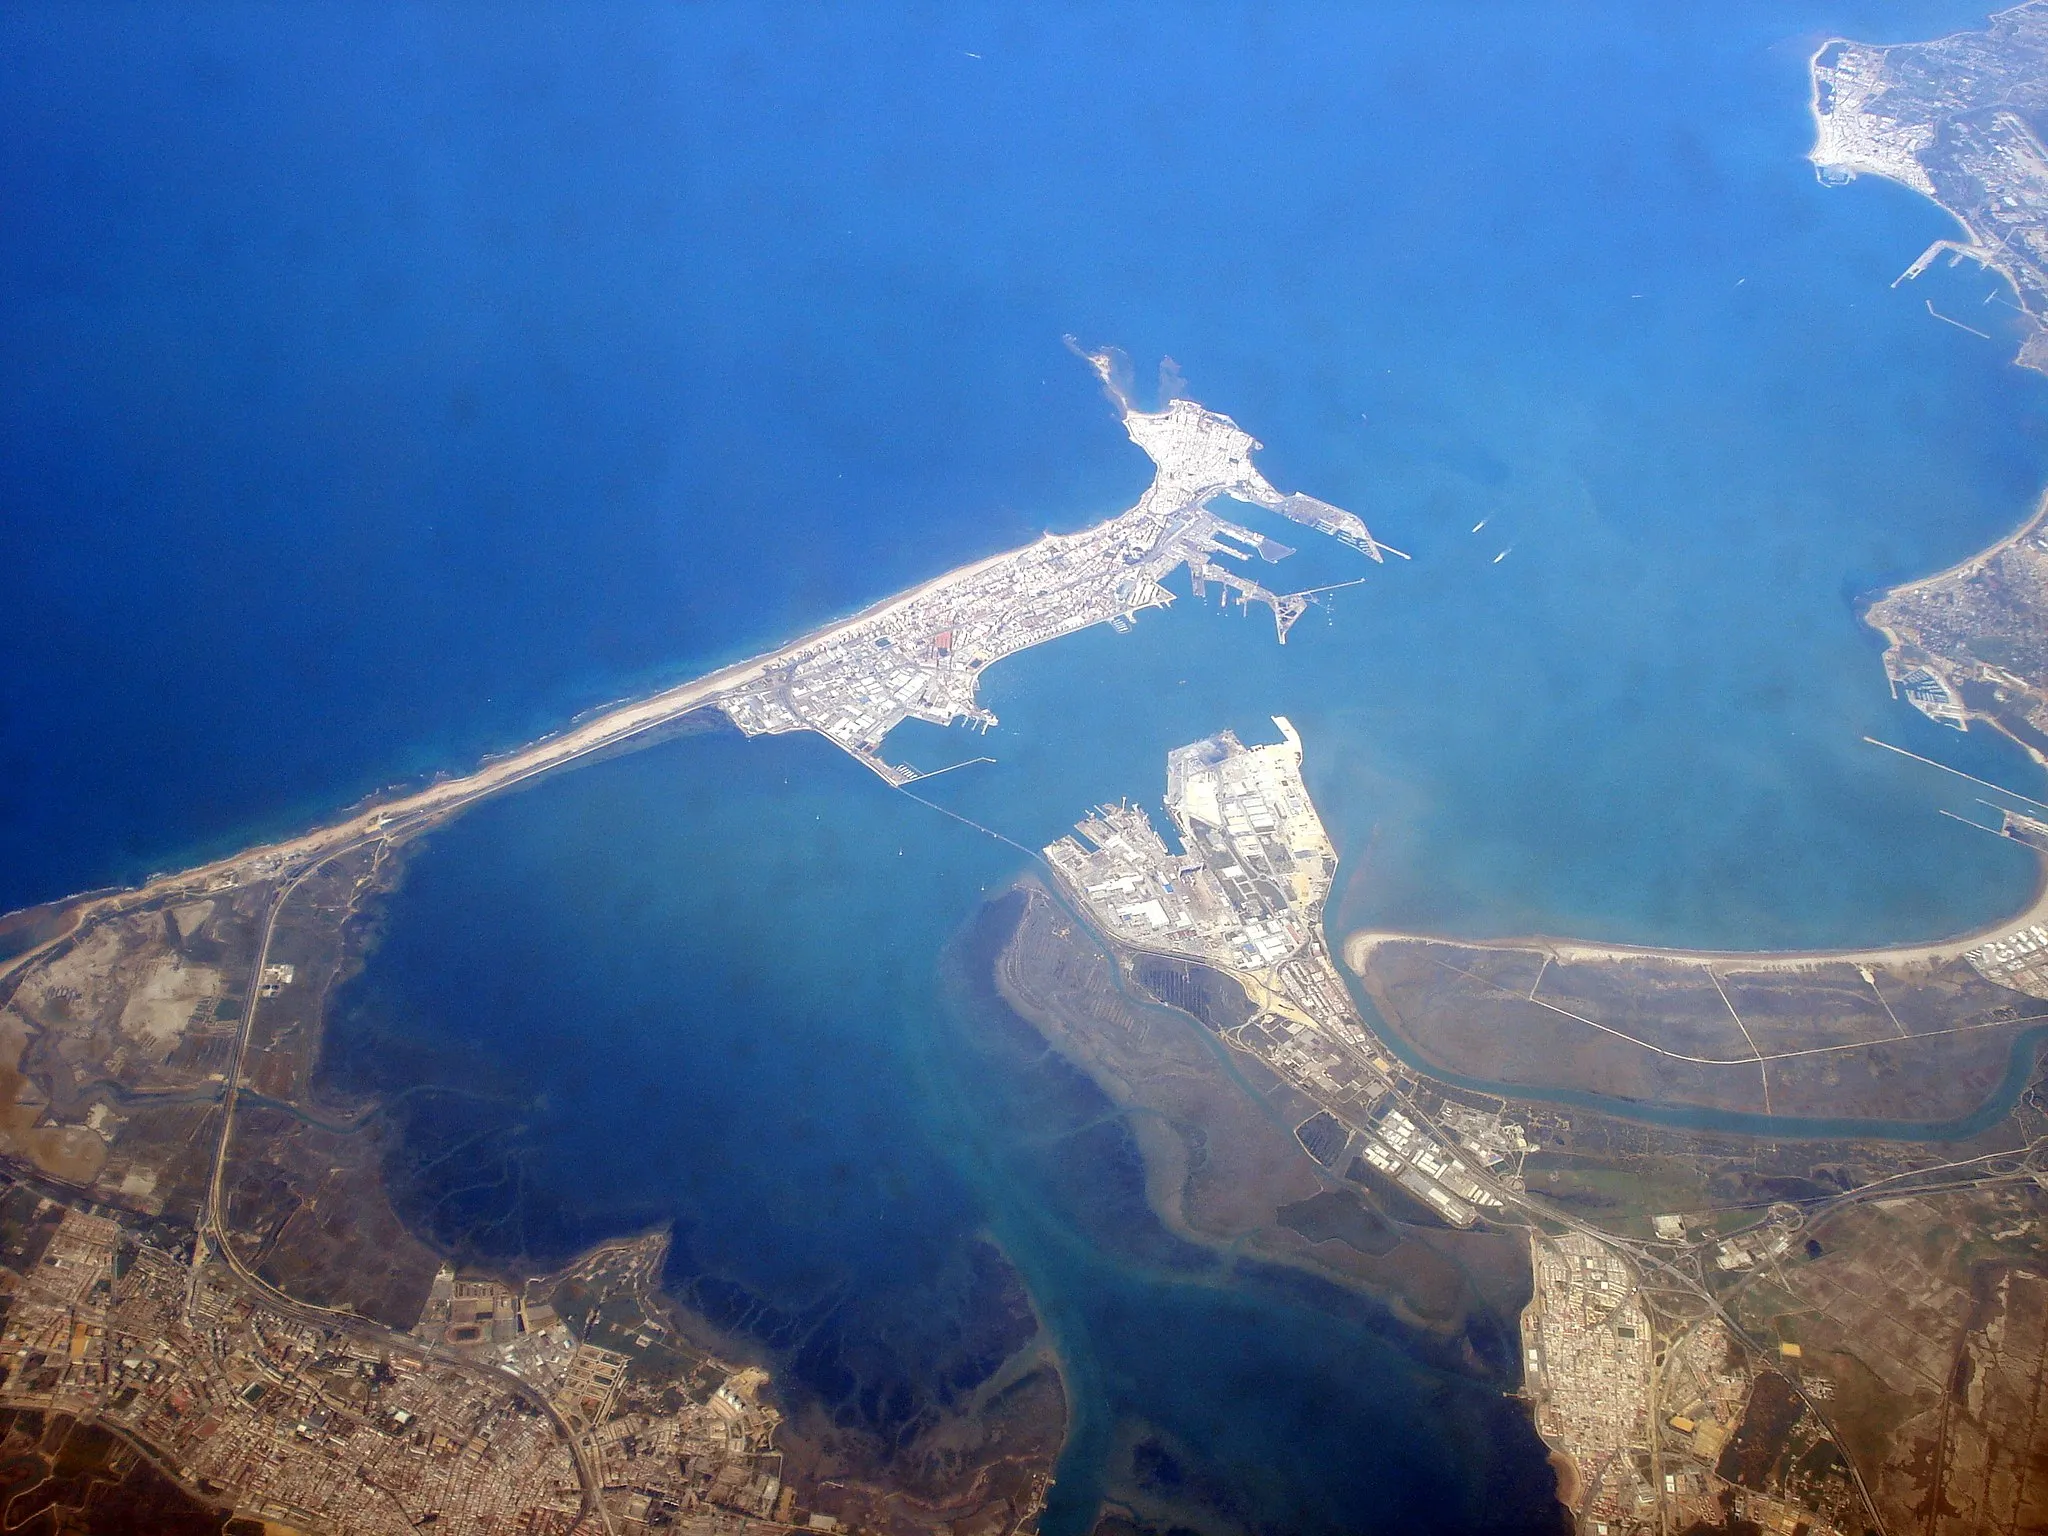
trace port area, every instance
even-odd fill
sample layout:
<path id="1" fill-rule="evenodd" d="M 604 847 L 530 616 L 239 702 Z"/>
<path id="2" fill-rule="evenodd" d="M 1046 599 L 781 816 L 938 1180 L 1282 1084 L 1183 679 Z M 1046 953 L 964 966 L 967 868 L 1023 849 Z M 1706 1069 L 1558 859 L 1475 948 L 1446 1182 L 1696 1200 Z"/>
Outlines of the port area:
<path id="1" fill-rule="evenodd" d="M 1020 650 L 1102 622 L 1126 630 L 1137 612 L 1172 601 L 1162 581 L 1185 564 L 1200 594 L 1213 582 L 1242 609 L 1257 601 L 1271 606 L 1281 641 L 1318 591 L 1278 595 L 1226 564 L 1285 559 L 1293 550 L 1209 512 L 1210 501 L 1230 496 L 1326 534 L 1382 564 L 1385 551 L 1355 515 L 1309 496 L 1277 491 L 1250 462 L 1260 444 L 1228 417 L 1178 398 L 1150 414 L 1119 401 L 1125 431 L 1155 462 L 1155 478 L 1132 509 L 1078 534 L 1056 535 L 954 570 L 775 650 L 648 696 L 607 707 L 463 775 L 377 796 L 336 821 L 193 868 L 152 876 L 140 887 L 90 893 L 46 908 L 0 916 L 0 981 L 32 965 L 101 918 L 121 917 L 169 900 L 207 900 L 262 883 L 303 875 L 322 863 L 374 845 L 395 847 L 481 800 L 604 755 L 639 749 L 722 713 L 747 735 L 816 730 L 898 789 L 928 775 L 882 759 L 880 745 L 894 725 L 911 716 L 944 726 L 962 718 L 986 730 L 996 718 L 974 702 L 978 677 L 990 663 Z M 1106 354 L 1083 354 L 1101 376 Z"/>
<path id="2" fill-rule="evenodd" d="M 1842 184 L 1863 173 L 1881 176 L 1913 189 L 1954 216 L 1964 237 L 1936 239 L 1892 286 L 1918 278 L 1945 254 L 1952 267 L 1966 258 L 2007 280 L 2012 293 L 1987 295 L 1981 315 L 1996 298 L 2009 322 L 2016 315 L 2022 332 L 2019 365 L 2048 372 L 2048 152 L 2034 126 L 2048 101 L 2048 74 L 2041 65 L 2048 48 L 2048 7 L 2034 1 L 1999 11 L 1984 29 L 1884 47 L 1835 37 L 1823 43 L 1809 61 L 1815 144 L 1808 156 L 1824 184 Z M 1932 317 L 1991 341 L 1989 318 L 1966 324 L 1928 304 Z"/>
<path id="3" fill-rule="evenodd" d="M 1251 1016 L 1222 1032 L 1230 1046 L 1252 1055 L 1322 1107 L 1326 1118 L 1310 1151 L 1331 1167 L 1347 1155 L 1418 1199 L 1449 1224 L 1465 1228 L 1504 1202 L 1422 1115 L 1409 1109 L 1395 1079 L 1399 1068 L 1374 1042 L 1352 1005 L 1321 933 L 1321 916 L 1339 861 L 1301 777 L 1302 740 L 1285 717 L 1275 717 L 1282 741 L 1249 748 L 1228 730 L 1169 754 L 1167 808 L 1183 848 L 1171 850 L 1142 808 L 1124 804 L 1100 807 L 1044 853 L 1064 892 L 1106 938 L 1129 949 L 1197 962 L 1231 977 L 1243 988 Z"/>
<path id="4" fill-rule="evenodd" d="M 1273 563 L 1294 551 L 1209 511 L 1211 501 L 1230 496 L 1318 530 L 1382 562 L 1382 550 L 1357 516 L 1306 495 L 1279 493 L 1250 462 L 1260 444 L 1228 417 L 1185 399 L 1152 414 L 1124 408 L 1123 426 L 1155 464 L 1155 478 L 1135 506 L 1115 518 L 1074 534 L 1045 536 L 1029 546 L 956 570 L 859 618 L 773 657 L 757 673 L 715 697 L 716 704 L 747 735 L 815 730 L 898 788 L 922 774 L 880 756 L 883 739 L 906 717 L 946 726 L 963 720 L 986 731 L 996 717 L 976 703 L 977 680 L 988 666 L 1019 651 L 1104 622 L 1125 631 L 1140 612 L 1173 602 L 1164 580 L 1185 565 L 1198 598 L 1214 584 L 1222 601 L 1270 608 L 1280 642 L 1309 605 L 1309 594 L 1276 594 L 1238 569 L 1255 557 Z"/>

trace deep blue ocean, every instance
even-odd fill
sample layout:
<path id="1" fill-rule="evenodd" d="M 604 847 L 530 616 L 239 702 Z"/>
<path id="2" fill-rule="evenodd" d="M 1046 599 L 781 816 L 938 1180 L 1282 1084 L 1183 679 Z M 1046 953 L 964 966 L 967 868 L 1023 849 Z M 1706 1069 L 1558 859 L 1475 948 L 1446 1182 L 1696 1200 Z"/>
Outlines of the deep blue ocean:
<path id="1" fill-rule="evenodd" d="M 927 769 L 985 752 L 999 760 L 933 781 L 930 797 L 1035 846 L 1101 799 L 1159 797 L 1168 747 L 1285 712 L 1305 734 L 1308 778 L 1346 857 L 1332 931 L 1363 924 L 1729 946 L 1871 942 L 1963 930 L 2016 908 L 2035 875 L 2020 851 L 1935 814 L 1973 809 L 1969 787 L 1860 743 L 1876 735 L 2038 793 L 2018 752 L 1935 728 L 1890 698 L 1857 598 L 1963 557 L 2020 521 L 2048 481 L 2048 385 L 2009 366 L 2016 340 L 1974 268 L 1888 285 L 1949 220 L 1895 186 L 1820 187 L 1807 164 L 1806 55 L 1829 32 L 1900 41 L 1982 21 L 1968 5 L 942 8 L 56 7 L 0 6 L 0 759 L 0 910 L 190 862 L 536 735 L 580 710 L 753 652 L 965 560 L 1121 510 L 1149 472 L 1061 335 L 1176 359 L 1192 394 L 1263 439 L 1269 478 L 1352 508 L 1414 560 L 1379 569 L 1306 533 L 1278 585 L 1368 577 L 1274 645 L 1270 623 L 1190 603 L 1004 663 L 984 688 L 1003 725 L 985 738 L 908 726 L 889 750 Z M 1046 1146 L 1083 1133 L 974 1056 L 944 958 L 1022 857 L 897 795 L 818 742 L 699 737 L 569 775 L 475 813 L 420 854 L 340 1032 L 354 1071 L 448 1088 L 427 1140 L 498 1103 L 522 1106 L 511 1160 L 538 1231 L 497 1230 L 507 1251 L 673 1218 L 682 1268 L 792 1307 L 865 1297 L 885 1335 L 976 1232 L 992 1230 L 1024 1274 L 1069 1363 L 1079 1418 L 1051 1529 L 1081 1529 L 1119 1424 L 1153 1424 L 1238 1494 L 1241 1523 L 1280 1529 L 1512 1529 L 1541 1510 L 1540 1455 L 1414 1345 L 1332 1303 L 1120 1236 L 1074 1200 Z M 1995 339 L 1930 319 L 1927 299 Z"/>

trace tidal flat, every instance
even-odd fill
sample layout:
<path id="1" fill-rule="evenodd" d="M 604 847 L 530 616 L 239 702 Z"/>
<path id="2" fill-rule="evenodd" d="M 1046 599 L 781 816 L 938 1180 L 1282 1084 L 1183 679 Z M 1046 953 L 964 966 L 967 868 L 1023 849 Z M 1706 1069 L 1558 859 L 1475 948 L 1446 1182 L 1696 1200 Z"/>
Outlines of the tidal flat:
<path id="1" fill-rule="evenodd" d="M 603 1235 L 673 1223 L 666 1287 L 720 1336 L 771 1366 L 799 1440 L 858 1475 L 913 1474 L 1006 1445 L 951 1429 L 1025 1355 L 1059 1371 L 1067 1436 L 1046 1528 L 1087 1530 L 1100 1493 L 1135 1476 L 1119 1446 L 1158 1442 L 1197 1485 L 1235 1490 L 1207 1529 L 1344 1530 L 1363 1500 L 1399 1510 L 1409 1530 L 1534 1529 L 1548 1516 L 1551 1476 L 1525 1415 L 1513 1401 L 1513 1266 L 1476 1241 L 1462 1264 L 1420 1242 L 1386 1261 L 1352 1249 L 1309 1263 L 1309 1242 L 1253 1209 L 1271 1185 L 1235 1190 L 1230 1169 L 1295 1154 L 1269 1140 L 1247 1154 L 1225 1145 L 1245 1098 L 1214 1057 L 1187 1057 L 1225 1107 L 1198 1216 L 1266 1235 L 1234 1244 L 1225 1226 L 1179 1235 L 1156 1212 L 1155 1115 L 1114 1101 L 1008 1006 L 995 975 L 1016 924 L 1004 850 L 900 797 L 874 793 L 860 769 L 807 742 L 714 735 L 668 743 L 479 808 L 416 851 L 378 947 L 335 1009 L 325 1081 L 332 1091 L 367 1095 L 438 1083 L 460 1092 L 411 1092 L 390 1111 L 399 1136 L 387 1173 L 398 1206 L 430 1241 L 493 1268 L 538 1267 Z M 820 865 L 891 870 L 887 901 L 847 910 L 835 885 L 804 877 Z M 987 1431 L 1041 1446 L 1050 1403 L 1007 1418 L 1007 1397 Z M 1405 1311 L 1369 1296 L 1407 1287 Z"/>

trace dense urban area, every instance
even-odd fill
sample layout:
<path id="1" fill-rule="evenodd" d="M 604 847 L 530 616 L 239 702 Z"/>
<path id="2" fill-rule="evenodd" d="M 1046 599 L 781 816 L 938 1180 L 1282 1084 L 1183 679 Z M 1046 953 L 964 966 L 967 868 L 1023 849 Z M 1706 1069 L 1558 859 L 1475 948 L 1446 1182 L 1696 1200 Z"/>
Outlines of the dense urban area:
<path id="1" fill-rule="evenodd" d="M 1212 584 L 1243 606 L 1257 601 L 1270 607 L 1282 642 L 1313 594 L 1278 595 L 1216 559 L 1278 561 L 1294 551 L 1208 510 L 1217 497 L 1235 497 L 1337 538 L 1380 561 L 1382 550 L 1356 516 L 1302 494 L 1279 494 L 1249 461 L 1258 444 L 1227 417 L 1175 399 L 1157 414 L 1124 409 L 1125 429 L 1157 466 L 1153 482 L 1131 511 L 1075 535 L 1047 535 L 1031 546 L 950 574 L 878 611 L 779 655 L 753 680 L 719 695 L 716 704 L 747 734 L 816 730 L 898 787 L 921 775 L 877 756 L 883 737 L 906 717 L 946 725 L 965 718 L 986 730 L 996 718 L 975 703 L 976 682 L 985 667 L 1009 655 L 1095 624 L 1127 627 L 1139 612 L 1174 600 L 1164 581 L 1184 565 L 1197 598 Z M 1106 361 L 1090 358 L 1107 381 Z"/>

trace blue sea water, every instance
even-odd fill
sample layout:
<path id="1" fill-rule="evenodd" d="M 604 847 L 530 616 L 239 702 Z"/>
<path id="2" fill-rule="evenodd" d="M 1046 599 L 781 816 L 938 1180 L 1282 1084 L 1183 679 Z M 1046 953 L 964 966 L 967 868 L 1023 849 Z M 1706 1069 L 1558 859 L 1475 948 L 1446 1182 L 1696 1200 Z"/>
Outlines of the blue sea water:
<path id="1" fill-rule="evenodd" d="M 412 1091 L 398 1106 L 405 1151 L 393 1164 L 400 1209 L 451 1253 L 540 1269 L 607 1235 L 674 1222 L 669 1285 L 716 1324 L 767 1350 L 784 1392 L 884 1441 L 904 1431 L 959 1367 L 977 1293 L 963 1280 L 964 1252 L 990 1232 L 1019 1269 L 1059 1348 L 1076 1415 L 1048 1530 L 1087 1530 L 1117 1429 L 1139 1421 L 1232 1495 L 1231 1516 L 1263 1531 L 1523 1531 L 1549 1528 L 1550 1472 L 1524 1413 L 1501 1394 L 1518 1352 L 1497 1318 L 1474 1325 L 1486 1370 L 1459 1368 L 1457 1346 L 1430 1342 L 1334 1288 L 1236 1263 L 1170 1238 L 1148 1213 L 1134 1146 L 1111 1104 L 1035 1038 L 1009 1040 L 960 993 L 986 989 L 992 950 L 962 986 L 935 953 L 1016 869 L 1009 850 L 903 797 L 869 790 L 866 772 L 810 737 L 750 742 L 731 734 L 678 741 L 486 806 L 434 838 L 393 905 L 389 935 L 340 1005 L 327 1081 L 344 1093 Z"/>
<path id="2" fill-rule="evenodd" d="M 985 738 L 906 728 L 890 747 L 925 768 L 986 751 L 1000 760 L 932 782 L 930 798 L 1036 845 L 1099 799 L 1158 796 L 1168 746 L 1286 712 L 1308 738 L 1308 777 L 1346 857 L 1333 923 L 1732 946 L 1876 941 L 1965 929 L 2014 909 L 2034 876 L 2018 850 L 1936 816 L 1971 795 L 1858 739 L 1875 734 L 2028 788 L 2017 752 L 1936 729 L 1889 698 L 1856 598 L 1960 558 L 2020 520 L 2048 477 L 2048 402 L 1973 269 L 1887 286 L 1948 220 L 1897 187 L 1821 188 L 1806 165 L 1805 56 L 1827 33 L 1909 39 L 1980 21 L 1966 5 L 881 8 L 45 7 L 0 9 L 0 558 L 11 584 L 0 618 L 0 909 L 129 878 L 287 828 L 392 781 L 465 765 L 597 703 L 758 649 L 959 562 L 1126 506 L 1147 476 L 1061 334 L 1177 358 L 1194 394 L 1264 439 L 1269 477 L 1353 508 L 1414 560 L 1371 571 L 1277 648 L 1265 623 L 1189 604 L 1005 662 L 985 684 L 1003 727 Z M 1083 1372 L 1073 1490 L 1118 1417 L 1165 1423 L 1218 1465 L 1277 1468 L 1254 1502 L 1338 1525 L 1366 1479 L 1424 1502 L 1460 1477 L 1456 1457 L 1347 1464 L 1223 1409 L 1250 1389 L 1175 1362 L 1254 1357 L 1275 1401 L 1320 1402 L 1337 1436 L 1412 1404 L 1380 1365 L 1328 1382 L 1328 1351 L 1356 1325 L 1261 1291 L 1135 1269 L 1065 1205 L 1001 1114 L 970 1145 L 951 1113 L 994 1089 L 952 1068 L 940 951 L 1019 857 L 896 795 L 816 743 L 710 739 L 587 770 L 480 812 L 419 858 L 356 1017 L 386 1066 L 525 1104 L 547 1086 L 514 1163 L 589 1229 L 674 1216 L 697 1267 L 787 1295 L 894 1295 L 987 1224 L 1003 1238 Z M 1354 555 L 1291 534 L 1291 585 L 1358 575 Z M 1928 317 L 1926 299 L 1996 334 L 1988 343 Z"/>
<path id="3" fill-rule="evenodd" d="M 959 561 L 1122 506 L 1145 471 L 1058 344 L 1064 331 L 1181 361 L 1195 392 L 1266 439 L 1272 477 L 1354 506 L 1419 561 L 1338 602 L 1370 609 L 1350 667 L 1349 820 L 1382 817 L 1388 904 L 1423 921 L 1819 935 L 1978 915 L 2007 901 L 1954 833 L 1920 824 L 1927 786 L 1835 749 L 1844 713 L 1891 724 L 1847 600 L 1874 583 L 1953 560 L 2019 518 L 2042 478 L 2042 390 L 1991 344 L 1927 319 L 1924 296 L 1992 318 L 1975 279 L 1893 292 L 1885 285 L 1946 219 L 1896 187 L 1819 188 L 1805 165 L 1804 54 L 1818 35 L 1924 36 L 1973 19 L 1968 7 L 1442 8 L 955 9 L 919 20 L 866 10 L 389 8 L 12 7 L 0 15 L 11 67 L 0 74 L 0 333 L 6 605 L 0 907 L 143 873 L 525 738 L 579 708 L 765 645 Z M 1698 828 L 1748 808 L 1759 836 Z"/>

